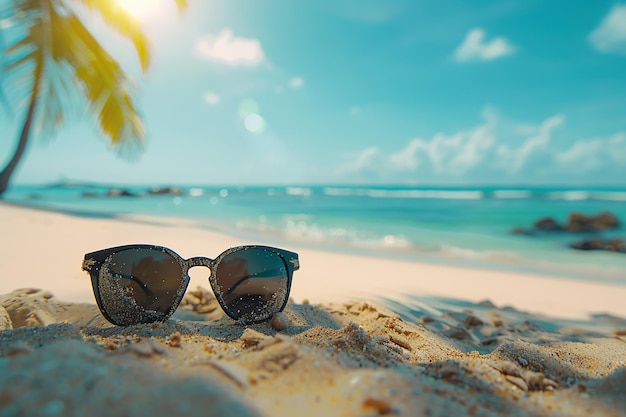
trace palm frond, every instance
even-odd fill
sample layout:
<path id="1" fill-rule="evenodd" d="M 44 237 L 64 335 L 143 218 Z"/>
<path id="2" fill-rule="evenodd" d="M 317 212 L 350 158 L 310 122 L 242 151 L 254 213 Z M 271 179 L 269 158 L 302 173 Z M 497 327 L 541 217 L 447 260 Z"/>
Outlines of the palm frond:
<path id="1" fill-rule="evenodd" d="M 134 46 L 140 61 L 142 69 L 144 73 L 148 71 L 151 61 L 151 43 L 143 31 L 140 21 L 121 7 L 116 0 L 74 0 L 75 2 L 83 4 L 90 10 L 94 11 L 99 14 L 108 25 L 119 32 L 123 36 L 131 40 Z M 182 7 L 186 6 L 186 0 L 177 0 L 175 1 L 183 3 Z"/>
<path id="2" fill-rule="evenodd" d="M 46 105 L 44 109 L 40 109 L 39 116 L 39 129 L 43 131 L 46 138 L 52 138 L 65 121 L 71 116 L 75 116 L 80 108 L 80 96 L 77 92 L 77 84 L 74 80 L 73 73 L 73 69 L 68 63 L 61 61 L 60 62 L 47 58 L 45 64 L 46 71 L 44 81 L 41 86 L 41 99 Z"/>
<path id="3" fill-rule="evenodd" d="M 11 115 L 11 106 L 4 87 L 5 76 L 5 72 L 3 69 L 0 73 L 0 101 L 5 110 Z M 4 69 L 5 65 L 4 61 L 5 57 L 4 49 L 5 51 L 5 44 L 4 33 L 0 30 L 0 51 L 3 51 L 0 55 L 0 68 Z"/>
<path id="4" fill-rule="evenodd" d="M 54 32 L 51 55 L 56 62 L 66 62 L 73 72 L 73 79 L 84 96 L 90 110 L 95 116 L 99 127 L 105 136 L 109 138 L 112 144 L 121 146 L 120 150 L 128 149 L 130 145 L 143 142 L 145 135 L 145 130 L 139 112 L 135 106 L 132 92 L 133 86 L 119 65 L 88 31 L 74 14 L 63 15 L 53 12 L 52 15 Z"/>
<path id="5" fill-rule="evenodd" d="M 4 2 L 0 11 L 0 18 L 2 22 L 0 29 L 0 95 L 5 108 L 9 114 L 13 115 L 17 103 L 21 103 L 27 90 L 23 89 L 17 98 L 15 92 L 7 93 L 17 85 L 24 86 L 24 64 L 33 63 L 33 47 L 28 37 L 28 29 L 36 24 L 35 19 L 39 16 L 33 0 L 15 0 L 10 2 Z M 33 81 L 31 76 L 28 81 Z"/>
<path id="6" fill-rule="evenodd" d="M 85 27 L 69 5 L 73 2 L 84 6 L 89 10 L 100 15 L 105 23 L 131 41 L 138 56 L 144 73 L 148 70 L 151 62 L 150 43 L 143 31 L 140 22 L 125 10 L 114 0 L 10 0 L 8 9 L 2 9 L 2 19 L 9 16 L 18 28 L 8 37 L 1 36 L 1 81 L 0 101 L 5 99 L 8 91 L 11 99 L 18 103 L 21 110 L 35 92 L 38 96 L 37 123 L 43 130 L 56 131 L 74 109 L 81 109 L 93 116 L 97 125 L 106 138 L 123 153 L 131 147 L 142 144 L 146 134 L 141 116 L 135 104 L 135 87 L 117 62 L 99 43 Z M 180 11 L 188 7 L 188 0 L 173 0 Z"/>
<path id="7" fill-rule="evenodd" d="M 41 73 L 32 72 L 40 62 L 37 48 L 41 38 L 41 12 L 39 8 L 40 4 L 35 0 L 14 0 L 4 4 L 2 11 L 2 18 L 4 22 L 11 22 L 2 26 L 2 41 L 0 79 L 2 83 L 2 92 L 6 101 L 10 107 L 9 114 L 13 115 L 16 109 L 22 109 L 29 104 L 32 90 L 40 91 L 37 83 L 41 82 Z"/>

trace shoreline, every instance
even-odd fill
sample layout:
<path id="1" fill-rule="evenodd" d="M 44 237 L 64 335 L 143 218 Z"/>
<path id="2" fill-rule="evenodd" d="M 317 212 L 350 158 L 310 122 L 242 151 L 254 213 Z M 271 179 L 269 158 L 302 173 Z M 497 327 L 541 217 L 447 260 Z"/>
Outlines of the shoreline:
<path id="1" fill-rule="evenodd" d="M 451 243 L 445 239 L 431 247 L 423 242 L 409 242 L 405 245 L 393 243 L 394 235 L 389 235 L 392 243 L 381 242 L 380 237 L 371 242 L 357 238 L 356 242 L 348 238 L 328 239 L 309 236 L 298 230 L 291 232 L 272 228 L 260 229 L 239 224 L 225 213 L 213 213 L 212 217 L 200 217 L 196 214 L 185 216 L 181 213 L 158 213 L 148 214 L 128 212 L 112 213 L 105 210 L 73 208 L 57 208 L 38 204 L 36 200 L 25 201 L 3 201 L 9 205 L 85 218 L 104 219 L 160 224 L 174 224 L 179 222 L 222 235 L 227 235 L 242 241 L 269 241 L 278 246 L 295 246 L 308 250 L 339 253 L 364 257 L 472 269 L 555 278 L 570 281 L 595 282 L 626 287 L 626 280 L 623 272 L 626 259 L 623 255 L 604 251 L 584 251 L 570 249 L 560 241 L 558 250 L 546 244 L 556 244 L 541 237 L 516 236 L 512 233 L 481 237 L 488 240 L 501 239 L 500 246 L 493 242 L 486 248 L 476 247 L 459 242 Z M 225 222 L 218 221 L 222 215 L 226 215 Z M 103 198 L 106 203 L 111 197 Z"/>
<path id="2" fill-rule="evenodd" d="M 325 251 L 295 243 L 285 248 L 299 253 L 303 268 L 295 274 L 291 296 L 297 301 L 308 300 L 321 303 L 363 300 L 378 302 L 386 298 L 398 302 L 412 298 L 423 300 L 430 298 L 459 300 L 477 303 L 487 300 L 500 307 L 510 306 L 519 310 L 566 319 L 588 319 L 593 314 L 607 314 L 626 317 L 626 286 L 570 280 L 544 275 L 489 269 L 484 269 L 386 258 L 368 257 L 356 254 Z M 169 247 L 184 257 L 201 256 L 214 257 L 229 247 L 241 244 L 274 244 L 270 242 L 249 241 L 196 226 L 194 220 L 151 216 L 125 215 L 112 218 L 82 217 L 43 208 L 0 202 L 0 226 L 11 239 L 1 239 L 0 247 L 5 259 L 0 266 L 0 294 L 24 287 L 46 288 L 61 299 L 77 302 L 94 302 L 89 280 L 79 267 L 85 252 L 128 243 L 150 243 Z M 208 285 L 202 271 L 192 270 L 190 288 Z M 37 262 L 29 262 L 29 256 L 36 256 Z"/>

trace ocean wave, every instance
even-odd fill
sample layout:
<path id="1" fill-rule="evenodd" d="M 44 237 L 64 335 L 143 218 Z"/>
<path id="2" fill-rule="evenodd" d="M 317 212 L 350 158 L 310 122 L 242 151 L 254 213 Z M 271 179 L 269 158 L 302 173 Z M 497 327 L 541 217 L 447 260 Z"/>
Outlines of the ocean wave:
<path id="1" fill-rule="evenodd" d="M 439 254 L 448 257 L 477 261 L 491 261 L 511 263 L 518 263 L 524 259 L 514 252 L 507 251 L 487 250 L 478 250 L 453 246 L 444 244 L 440 246 Z"/>
<path id="2" fill-rule="evenodd" d="M 529 198 L 533 195 L 530 191 L 526 190 L 496 190 L 492 192 L 492 197 L 498 199 L 524 199 Z"/>
<path id="3" fill-rule="evenodd" d="M 368 189 L 354 188 L 345 188 L 325 187 L 323 190 L 323 194 L 329 196 L 367 196 Z"/>
<path id="4" fill-rule="evenodd" d="M 591 191 L 576 190 L 574 191 L 562 191 L 548 192 L 546 195 L 547 198 L 553 200 L 559 200 L 576 201 L 587 200 L 591 199 L 592 195 Z"/>
<path id="5" fill-rule="evenodd" d="M 475 200 L 487 198 L 498 199 L 529 199 L 533 198 L 551 200 L 582 201 L 587 200 L 610 201 L 626 201 L 626 191 L 567 190 L 544 191 L 539 189 L 535 190 L 531 189 L 499 189 L 491 191 L 473 190 L 432 190 L 400 189 L 333 187 L 324 187 L 321 192 L 328 197 L 367 197 L 385 199 L 431 199 L 454 200 Z M 292 191 L 294 195 L 298 193 L 309 195 L 307 191 L 300 190 Z"/>
<path id="6" fill-rule="evenodd" d="M 388 198 L 421 199 L 482 199 L 484 196 L 484 192 L 475 190 L 395 190 L 351 188 L 339 188 L 327 187 L 322 190 L 324 194 L 330 196 L 365 196 L 375 198 Z"/>
<path id="7" fill-rule="evenodd" d="M 317 224 L 295 219 L 290 219 L 286 221 L 283 232 L 289 239 L 306 240 L 320 242 L 347 244 L 354 247 L 373 248 L 400 249 L 410 248 L 411 244 L 407 238 L 401 235 L 390 234 L 380 235 L 374 233 L 351 228 L 333 227 L 322 227 Z"/>
<path id="8" fill-rule="evenodd" d="M 626 201 L 626 192 L 618 192 L 608 191 L 606 192 L 592 192 L 591 195 L 592 199 L 596 200 L 615 201 Z"/>
<path id="9" fill-rule="evenodd" d="M 381 234 L 355 228 L 343 227 L 321 226 L 312 220 L 311 216 L 304 214 L 287 215 L 280 221 L 270 220 L 265 216 L 260 216 L 254 219 L 241 219 L 236 222 L 236 227 L 242 231 L 251 231 L 283 237 L 291 241 L 298 241 L 319 244 L 344 245 L 350 247 L 369 249 L 407 249 L 412 247 L 411 241 L 403 235 L 387 233 Z"/>
<path id="10" fill-rule="evenodd" d="M 546 193 L 546 199 L 557 200 L 578 201 L 587 200 L 610 201 L 626 201 L 626 192 L 622 191 L 600 191 L 578 190 L 574 190 L 570 191 L 555 191 Z"/>
<path id="11" fill-rule="evenodd" d="M 287 187 L 285 191 L 287 195 L 296 196 L 302 196 L 307 197 L 311 196 L 312 192 L 311 188 L 305 187 Z"/>

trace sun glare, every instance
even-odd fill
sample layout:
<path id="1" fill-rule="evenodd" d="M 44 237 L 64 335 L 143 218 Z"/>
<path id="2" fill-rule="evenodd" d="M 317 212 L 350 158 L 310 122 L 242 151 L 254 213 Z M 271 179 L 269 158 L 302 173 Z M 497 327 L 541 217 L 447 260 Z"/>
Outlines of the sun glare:
<path id="1" fill-rule="evenodd" d="M 118 4 L 129 13 L 136 17 L 138 19 L 145 22 L 153 19 L 164 13 L 165 11 L 163 0 L 117 0 Z"/>

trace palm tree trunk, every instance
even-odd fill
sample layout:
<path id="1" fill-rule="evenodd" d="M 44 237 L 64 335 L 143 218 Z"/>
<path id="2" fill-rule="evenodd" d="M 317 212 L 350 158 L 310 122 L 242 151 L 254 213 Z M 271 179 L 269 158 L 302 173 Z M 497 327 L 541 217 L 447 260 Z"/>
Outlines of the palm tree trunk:
<path id="1" fill-rule="evenodd" d="M 40 55 L 36 60 L 33 79 L 33 83 L 28 110 L 26 115 L 17 147 L 13 156 L 5 168 L 0 173 L 0 198 L 9 186 L 9 180 L 22 157 L 26 149 L 34 119 L 35 111 L 39 96 L 40 86 L 40 81 L 43 70 L 43 57 Z"/>

